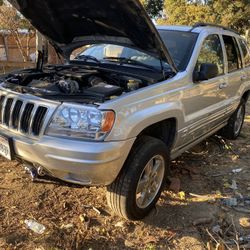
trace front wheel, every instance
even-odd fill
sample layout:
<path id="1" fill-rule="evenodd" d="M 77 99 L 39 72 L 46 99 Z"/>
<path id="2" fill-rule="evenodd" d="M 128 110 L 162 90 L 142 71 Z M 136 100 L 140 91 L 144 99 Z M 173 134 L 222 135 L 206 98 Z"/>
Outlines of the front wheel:
<path id="1" fill-rule="evenodd" d="M 107 201 L 112 210 L 118 215 L 131 220 L 136 220 L 144 218 L 153 208 L 158 200 L 165 182 L 167 174 L 169 173 L 169 151 L 165 144 L 161 140 L 147 136 L 140 138 L 132 150 L 121 172 L 115 181 L 107 189 Z"/>
<path id="2" fill-rule="evenodd" d="M 234 140 L 237 139 L 240 134 L 242 127 L 244 123 L 245 113 L 246 108 L 246 104 L 244 100 L 243 99 L 237 109 L 230 118 L 228 123 L 221 131 L 221 135 L 225 138 L 230 140 Z"/>

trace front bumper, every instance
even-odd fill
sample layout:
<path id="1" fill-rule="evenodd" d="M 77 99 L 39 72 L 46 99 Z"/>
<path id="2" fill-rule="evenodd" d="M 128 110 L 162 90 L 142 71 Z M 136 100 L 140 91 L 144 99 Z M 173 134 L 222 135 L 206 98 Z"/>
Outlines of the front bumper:
<path id="1" fill-rule="evenodd" d="M 135 138 L 124 141 L 104 142 L 91 142 L 69 139 L 65 139 L 47 136 L 43 136 L 37 141 L 20 135 L 16 135 L 11 133 L 7 130 L 0 128 L 0 134 L 12 138 L 15 157 L 21 159 L 36 168 L 41 167 L 50 175 L 59 179 L 72 183 L 90 186 L 101 185 L 109 185 L 115 180 L 121 169 L 130 151 L 135 140 Z"/>

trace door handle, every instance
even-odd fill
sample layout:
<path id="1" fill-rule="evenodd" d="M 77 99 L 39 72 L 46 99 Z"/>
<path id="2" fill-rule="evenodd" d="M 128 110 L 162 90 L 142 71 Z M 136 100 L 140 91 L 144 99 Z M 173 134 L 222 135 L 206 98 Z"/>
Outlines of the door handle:
<path id="1" fill-rule="evenodd" d="M 219 85 L 219 89 L 223 89 L 228 87 L 228 83 L 222 83 Z"/>

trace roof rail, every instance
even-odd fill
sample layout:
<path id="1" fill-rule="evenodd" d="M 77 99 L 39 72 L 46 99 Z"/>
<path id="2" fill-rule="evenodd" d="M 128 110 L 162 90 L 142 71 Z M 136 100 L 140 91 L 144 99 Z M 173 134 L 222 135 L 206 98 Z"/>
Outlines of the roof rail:
<path id="1" fill-rule="evenodd" d="M 199 23 L 195 23 L 192 28 L 191 31 L 196 28 L 199 27 L 204 27 L 208 26 L 220 28 L 225 30 L 233 32 L 238 34 L 240 33 L 235 30 L 221 25 L 220 25 L 209 23 L 201 22 L 197 22 Z"/>

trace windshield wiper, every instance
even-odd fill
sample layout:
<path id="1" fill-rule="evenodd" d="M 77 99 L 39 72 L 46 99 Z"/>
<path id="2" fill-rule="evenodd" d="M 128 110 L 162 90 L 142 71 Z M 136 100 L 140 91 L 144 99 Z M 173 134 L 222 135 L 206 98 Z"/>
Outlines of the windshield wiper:
<path id="1" fill-rule="evenodd" d="M 84 54 L 76 56 L 74 60 L 81 60 L 85 61 L 90 60 L 94 61 L 98 63 L 100 63 L 100 62 L 96 57 L 88 55 L 82 55 Z"/>
<path id="2" fill-rule="evenodd" d="M 140 66 L 146 68 L 147 68 L 154 71 L 160 72 L 162 71 L 153 66 L 151 66 L 147 64 L 140 62 L 136 60 L 124 57 L 104 57 L 103 59 L 105 60 L 116 61 L 122 64 L 128 64 Z"/>

